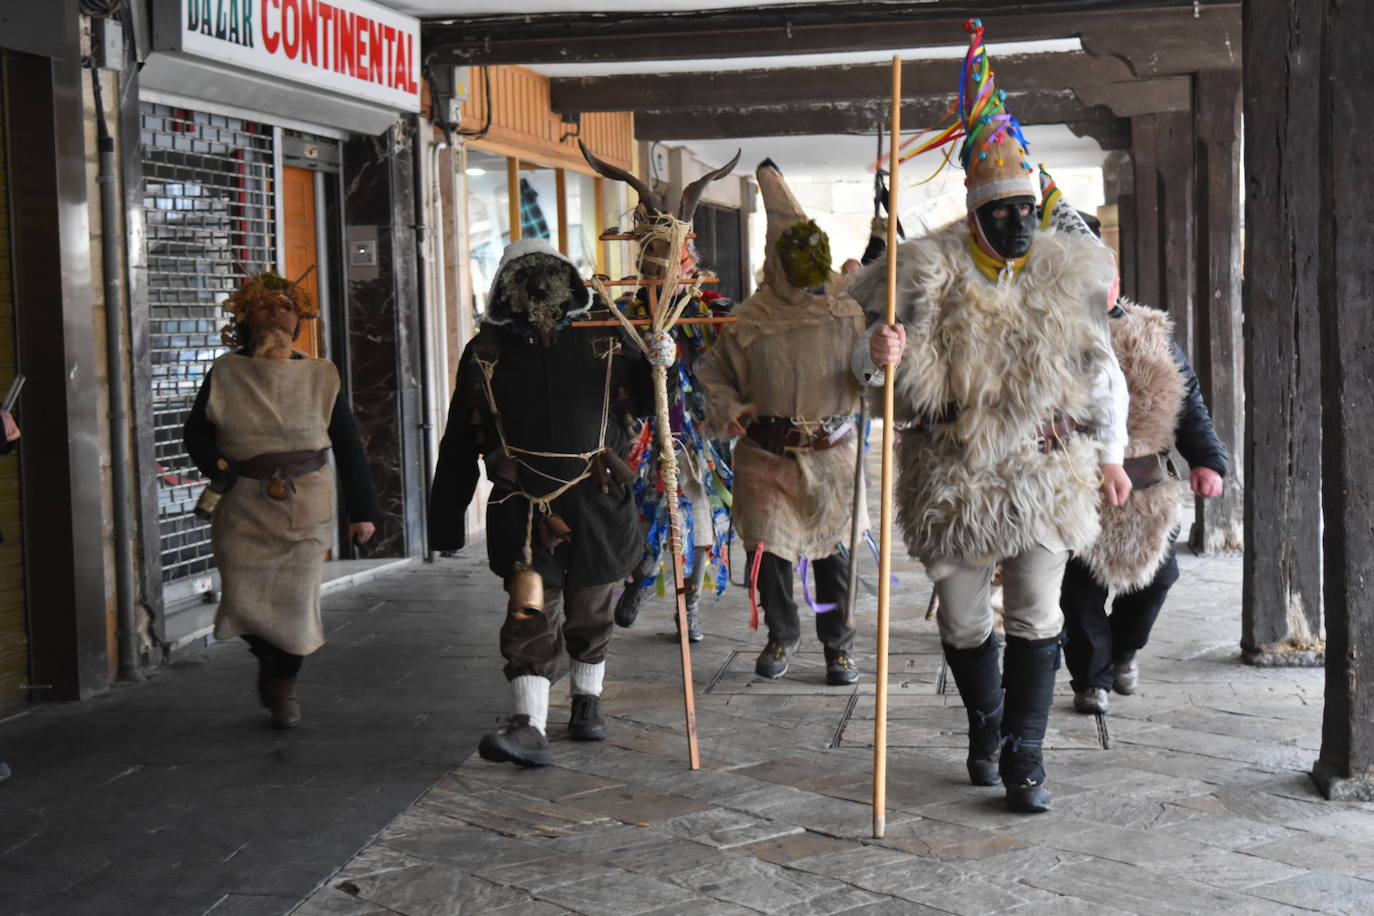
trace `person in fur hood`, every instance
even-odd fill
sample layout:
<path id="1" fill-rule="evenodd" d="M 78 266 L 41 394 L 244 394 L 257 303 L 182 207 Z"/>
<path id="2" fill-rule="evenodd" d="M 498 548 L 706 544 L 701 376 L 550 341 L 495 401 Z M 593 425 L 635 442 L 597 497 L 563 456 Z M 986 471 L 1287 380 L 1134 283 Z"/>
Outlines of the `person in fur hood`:
<path id="1" fill-rule="evenodd" d="M 1123 506 L 1102 506 L 1100 536 L 1089 549 L 1072 557 L 1066 567 L 1060 601 L 1065 618 L 1065 657 L 1071 676 L 1076 711 L 1087 714 L 1108 712 L 1110 690 L 1129 695 L 1136 689 L 1139 671 L 1135 653 L 1145 646 L 1168 593 L 1179 576 L 1174 544 L 1178 531 L 1181 492 L 1168 452 L 1175 446 L 1191 468 L 1189 487 L 1199 499 L 1220 495 L 1229 464 L 1228 453 L 1216 434 L 1192 367 L 1173 336 L 1173 322 L 1165 312 L 1122 299 L 1108 303 L 1111 340 L 1129 387 L 1128 437 L 1124 465 L 1133 485 L 1132 498 Z M 1096 233 L 1067 201 L 1042 168 L 1043 224 L 1096 239 Z M 1116 591 L 1110 616 L 1105 607 L 1111 589 Z"/>
<path id="2" fill-rule="evenodd" d="M 568 734 L 575 740 L 602 740 L 606 729 L 599 703 L 613 622 L 614 592 L 643 550 L 626 460 L 629 442 L 623 415 L 646 416 L 653 412 L 652 368 L 620 328 L 570 326 L 589 311 L 590 295 L 574 265 L 542 239 L 528 239 L 508 245 L 494 278 L 487 314 L 462 356 L 430 494 L 429 536 L 434 551 L 454 551 L 466 544 L 464 513 L 476 491 L 481 458 L 493 490 L 487 502 L 486 531 L 490 569 L 502 578 L 511 598 L 500 634 L 500 647 L 513 696 L 514 714 L 506 725 L 482 738 L 478 751 L 484 759 L 538 767 L 552 762 L 545 733 L 550 687 L 565 647 L 569 657 L 572 707 Z"/>
<path id="3" fill-rule="evenodd" d="M 764 283 L 734 313 L 737 322 L 726 326 L 696 372 L 707 393 L 707 435 L 739 438 L 734 448 L 732 519 L 750 557 L 750 596 L 755 627 L 760 603 L 769 638 L 755 665 L 756 675 L 769 678 L 783 677 L 802 638 L 798 604 L 793 597 L 794 566 L 800 566 L 803 593 L 825 654 L 827 683 L 838 686 L 853 683 L 859 676 L 850 656 L 855 633 L 848 614 L 848 563 L 837 547 L 848 537 L 853 516 L 852 481 L 859 443 L 854 421 L 860 389 L 848 368 L 848 353 L 865 329 L 864 313 L 831 271 L 828 237 L 804 213 L 774 163 L 765 159 L 755 172 L 767 213 Z M 814 600 L 806 580 L 807 566 L 816 573 Z"/>
<path id="4" fill-rule="evenodd" d="M 1125 442 L 1126 386 L 1108 340 L 1104 302 L 1116 270 L 1105 250 L 1079 235 L 1037 230 L 1033 176 L 1020 129 L 993 80 L 978 21 L 967 23 L 972 41 L 965 62 L 961 112 L 968 219 L 897 247 L 897 324 L 885 326 L 886 257 L 865 268 L 848 289 L 869 315 L 870 329 L 854 351 L 855 373 L 871 385 L 883 384 L 881 366 L 894 367 L 895 421 L 899 424 L 897 514 L 910 554 L 923 562 L 940 600 L 938 622 L 944 654 L 969 716 L 968 775 L 975 785 L 1003 784 L 1012 811 L 1045 812 L 1050 804 L 1041 745 L 1046 734 L 1063 622 L 1058 592 L 1070 551 L 1088 548 L 1098 537 L 1099 486 L 1112 506 L 1126 501 L 1131 485 L 1120 465 Z M 989 592 L 997 564 L 1003 571 L 1005 646 L 1000 677 Z M 960 133 L 952 129 L 941 136 L 947 143 Z"/>

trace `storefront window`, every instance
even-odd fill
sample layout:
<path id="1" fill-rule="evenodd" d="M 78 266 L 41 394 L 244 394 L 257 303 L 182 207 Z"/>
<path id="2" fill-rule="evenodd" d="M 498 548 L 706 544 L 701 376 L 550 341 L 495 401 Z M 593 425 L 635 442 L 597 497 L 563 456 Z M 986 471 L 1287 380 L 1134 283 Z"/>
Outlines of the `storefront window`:
<path id="1" fill-rule="evenodd" d="M 606 227 L 597 225 L 596 182 L 594 177 L 568 171 L 566 175 L 566 205 L 568 232 L 568 256 L 585 276 L 597 271 L 596 245 L 599 232 Z"/>
<path id="2" fill-rule="evenodd" d="M 554 248 L 561 248 L 558 233 L 558 198 L 556 169 L 532 163 L 521 162 L 520 175 L 520 199 L 521 239 L 541 238 L 547 240 Z"/>
<path id="3" fill-rule="evenodd" d="M 490 286 L 506 245 L 511 241 L 507 162 L 506 157 L 471 149 L 467 153 L 466 177 L 467 189 L 467 227 L 469 242 L 469 267 L 475 317 L 485 314 Z"/>

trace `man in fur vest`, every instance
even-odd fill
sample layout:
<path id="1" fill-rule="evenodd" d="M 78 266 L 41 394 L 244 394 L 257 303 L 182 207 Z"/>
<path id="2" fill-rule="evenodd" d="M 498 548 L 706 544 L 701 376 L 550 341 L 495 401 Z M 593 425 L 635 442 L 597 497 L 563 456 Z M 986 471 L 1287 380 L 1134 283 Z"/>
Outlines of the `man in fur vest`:
<path id="1" fill-rule="evenodd" d="M 482 326 L 463 352 L 430 494 L 429 533 L 433 550 L 458 550 L 467 542 L 463 514 L 476 492 L 480 458 L 493 489 L 487 501 L 486 530 L 490 569 L 503 579 L 511 598 L 499 636 L 515 713 L 506 725 L 482 738 L 478 751 L 484 759 L 539 767 L 552 761 L 545 733 L 550 689 L 565 648 L 570 660 L 571 710 L 568 735 L 574 740 L 602 740 L 607 729 L 599 704 L 612 629 L 614 592 L 643 549 L 626 466 L 628 440 L 623 413 L 643 416 L 653 412 L 652 369 L 620 329 L 571 326 L 590 311 L 590 295 L 573 264 L 541 238 L 509 244 L 497 269 Z"/>
<path id="2" fill-rule="evenodd" d="M 860 389 L 848 368 L 848 352 L 865 330 L 862 309 L 843 291 L 831 268 L 828 238 L 803 212 L 772 160 L 764 160 L 755 172 L 767 213 L 765 281 L 734 313 L 737 322 L 726 326 L 696 373 L 708 396 L 707 435 L 739 438 L 734 448 L 732 518 L 749 556 L 751 605 L 761 604 L 770 638 L 755 664 L 759 677 L 782 678 L 801 640 L 801 625 L 793 588 L 794 565 L 801 565 L 803 594 L 825 654 L 827 684 L 852 684 L 859 676 L 850 656 L 855 633 L 848 616 L 848 564 L 837 548 L 848 536 L 852 520 L 852 482 L 859 440 L 854 421 Z M 815 598 L 805 580 L 807 564 L 815 573 Z"/>
<path id="3" fill-rule="evenodd" d="M 874 323 L 855 353 L 855 372 L 875 386 L 882 384 L 881 365 L 895 367 L 895 421 L 903 427 L 898 449 L 897 512 L 909 552 L 924 563 L 940 601 L 938 623 L 945 656 L 969 716 L 969 778 L 976 786 L 1003 783 L 1011 810 L 1045 812 L 1050 805 L 1041 746 L 1047 727 L 1062 627 L 1058 592 L 1069 553 L 1094 543 L 1098 528 L 1099 481 L 1110 505 L 1125 502 L 1131 487 L 1122 467 L 1126 387 L 1108 340 L 1104 303 L 1116 271 L 1107 252 L 1082 236 L 1036 231 L 1035 188 L 1020 129 L 993 82 L 978 21 L 969 22 L 972 41 L 964 66 L 962 163 L 966 173 L 968 219 L 897 248 L 897 325 L 881 325 L 886 295 L 886 258 L 865 269 L 849 288 Z M 1000 677 L 990 598 L 992 576 L 1002 566 L 1006 640 Z"/>
<path id="4" fill-rule="evenodd" d="M 1086 714 L 1107 712 L 1111 688 L 1122 694 L 1133 694 L 1138 680 L 1137 651 L 1144 647 L 1169 591 L 1179 575 L 1175 552 L 1181 494 L 1168 453 L 1175 446 L 1190 466 L 1190 490 L 1201 499 L 1220 495 L 1230 460 L 1217 435 L 1188 359 L 1173 337 L 1173 322 L 1165 312 L 1120 299 L 1108 307 L 1112 344 L 1128 384 L 1130 401 L 1124 467 L 1133 484 L 1132 497 L 1125 505 L 1101 507 L 1101 533 L 1092 547 L 1070 559 L 1065 571 L 1060 600 L 1066 623 L 1065 657 L 1071 674 L 1075 709 Z M 1042 169 L 1043 225 L 1097 237 Z M 1110 589 L 1116 592 L 1110 616 L 1105 608 Z"/>

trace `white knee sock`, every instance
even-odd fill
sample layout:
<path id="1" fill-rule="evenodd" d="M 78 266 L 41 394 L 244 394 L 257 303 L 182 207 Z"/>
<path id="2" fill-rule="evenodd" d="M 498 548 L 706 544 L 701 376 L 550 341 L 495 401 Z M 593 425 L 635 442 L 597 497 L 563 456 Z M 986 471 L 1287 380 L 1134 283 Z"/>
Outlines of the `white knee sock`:
<path id="1" fill-rule="evenodd" d="M 523 714 L 528 716 L 531 724 L 543 735 L 545 728 L 549 702 L 550 682 L 547 678 L 535 675 L 518 676 L 510 680 L 515 714 Z"/>
<path id="2" fill-rule="evenodd" d="M 605 662 L 590 664 L 571 659 L 571 670 L 570 677 L 573 695 L 580 695 L 600 696 L 602 691 L 605 667 Z"/>

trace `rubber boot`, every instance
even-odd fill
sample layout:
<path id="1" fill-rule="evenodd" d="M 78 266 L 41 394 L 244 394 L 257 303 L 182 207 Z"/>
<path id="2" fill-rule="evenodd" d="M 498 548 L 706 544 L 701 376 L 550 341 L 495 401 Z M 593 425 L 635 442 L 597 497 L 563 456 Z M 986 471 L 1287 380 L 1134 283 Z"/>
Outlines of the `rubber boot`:
<path id="1" fill-rule="evenodd" d="M 1007 635 L 1004 663 L 1005 706 L 1001 724 L 1002 746 L 999 762 L 1001 779 L 1006 789 L 1008 807 L 1013 811 L 1031 813 L 1048 811 L 1051 800 L 1050 792 L 1044 788 L 1045 777 L 1042 746 L 1047 728 L 1060 646 L 1058 636 L 1034 641 Z"/>
<path id="2" fill-rule="evenodd" d="M 971 783 L 980 786 L 995 786 L 999 778 L 998 764 L 1003 708 L 1003 694 L 997 658 L 997 647 L 994 636 L 990 634 L 981 645 L 970 649 L 958 649 L 942 643 L 946 661 L 966 710 L 969 727 L 969 749 L 966 764 Z"/>

